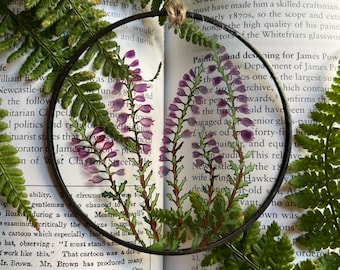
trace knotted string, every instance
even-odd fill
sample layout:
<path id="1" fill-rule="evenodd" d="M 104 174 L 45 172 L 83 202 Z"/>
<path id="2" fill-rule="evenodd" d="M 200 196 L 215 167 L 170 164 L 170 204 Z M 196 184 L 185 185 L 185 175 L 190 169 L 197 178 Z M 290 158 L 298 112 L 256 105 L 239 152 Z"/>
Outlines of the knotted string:
<path id="1" fill-rule="evenodd" d="M 167 12 L 168 18 L 171 26 L 175 27 L 177 28 L 181 26 L 185 19 L 187 10 L 185 5 L 180 1 L 182 0 L 166 0 L 165 5 L 165 9 Z"/>

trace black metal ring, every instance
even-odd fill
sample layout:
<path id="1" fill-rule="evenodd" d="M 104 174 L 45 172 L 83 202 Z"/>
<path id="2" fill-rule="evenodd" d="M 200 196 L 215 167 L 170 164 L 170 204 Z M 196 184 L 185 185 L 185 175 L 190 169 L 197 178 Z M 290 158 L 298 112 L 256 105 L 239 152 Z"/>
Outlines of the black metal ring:
<path id="1" fill-rule="evenodd" d="M 209 17 L 191 12 L 187 12 L 187 17 L 209 23 L 218 27 L 228 32 L 234 36 L 249 48 L 260 60 L 271 76 L 278 91 L 283 108 L 285 131 L 285 140 L 284 151 L 281 164 L 280 169 L 275 182 L 267 197 L 257 211 L 246 223 L 230 234 L 225 236 L 217 241 L 213 242 L 202 248 L 196 249 L 187 248 L 175 252 L 171 251 L 156 251 L 124 241 L 107 232 L 94 223 L 75 202 L 64 183 L 57 163 L 53 141 L 53 122 L 56 106 L 61 88 L 67 75 L 77 60 L 96 40 L 118 27 L 133 21 L 150 17 L 154 17 L 167 16 L 166 11 L 153 11 L 138 14 L 125 18 L 112 24 L 98 32 L 78 49 L 73 56 L 60 73 L 55 83 L 52 94 L 47 119 L 47 142 L 48 154 L 50 159 L 53 172 L 65 196 L 68 203 L 72 209 L 76 211 L 77 215 L 97 232 L 120 245 L 145 253 L 160 255 L 180 255 L 191 254 L 215 248 L 229 242 L 237 236 L 249 228 L 261 215 L 269 205 L 278 191 L 281 185 L 287 169 L 289 161 L 292 143 L 292 130 L 291 117 L 287 100 L 284 93 L 283 88 L 271 65 L 261 52 L 244 37 L 241 34 L 225 24 Z"/>

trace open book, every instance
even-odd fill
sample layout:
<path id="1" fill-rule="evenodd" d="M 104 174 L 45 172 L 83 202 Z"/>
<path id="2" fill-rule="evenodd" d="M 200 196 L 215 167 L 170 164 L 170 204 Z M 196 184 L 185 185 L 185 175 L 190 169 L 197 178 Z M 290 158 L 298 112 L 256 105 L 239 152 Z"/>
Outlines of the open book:
<path id="1" fill-rule="evenodd" d="M 8 109 L 10 113 L 7 119 L 10 134 L 22 160 L 21 165 L 25 175 L 29 197 L 32 202 L 33 210 L 42 227 L 38 233 L 2 199 L 0 212 L 2 233 L 0 243 L 0 264 L 2 269 L 27 268 L 80 269 L 97 267 L 101 269 L 200 269 L 201 253 L 189 256 L 165 257 L 146 254 L 122 246 L 102 237 L 77 219 L 77 213 L 71 211 L 50 174 L 48 165 L 50 161 L 46 153 L 46 139 L 44 128 L 50 98 L 41 95 L 41 82 L 18 77 L 16 64 L 5 64 L 6 55 L 2 55 L 0 75 L 2 106 Z M 271 63 L 282 82 L 292 115 L 293 131 L 301 123 L 308 122 L 308 115 L 316 101 L 321 101 L 334 75 L 339 54 L 337 21 L 339 5 L 336 1 L 271 1 L 263 2 L 237 1 L 199 1 L 187 6 L 190 11 L 202 14 L 223 22 L 240 32 L 260 49 Z M 159 62 L 164 64 L 156 80 L 149 82 L 145 98 L 154 110 L 149 114 L 153 117 L 152 138 L 146 132 L 144 136 L 146 148 L 151 144 L 153 150 L 144 149 L 144 161 L 152 161 L 153 175 L 160 181 L 159 171 L 164 177 L 165 171 L 159 169 L 167 166 L 160 161 L 158 149 L 162 147 L 164 125 L 184 74 L 189 74 L 193 69 L 197 73 L 201 64 L 206 64 L 205 71 L 209 71 L 208 55 L 212 51 L 189 44 L 158 25 L 157 18 L 148 18 L 117 29 L 122 55 L 126 53 L 133 60 L 138 59 L 144 80 L 152 79 L 157 72 Z M 197 21 L 198 28 L 210 35 L 216 34 L 218 43 L 225 47 L 233 64 L 240 72 L 246 92 L 251 118 L 255 125 L 249 128 L 255 138 L 245 143 L 245 153 L 249 150 L 252 154 L 248 161 L 254 168 L 253 172 L 243 178 L 250 184 L 242 190 L 249 195 L 240 202 L 243 208 L 253 205 L 259 207 L 274 184 L 281 163 L 284 146 L 284 125 L 282 115 L 282 106 L 272 81 L 264 66 L 256 60 L 253 53 L 228 33 L 203 21 Z M 126 241 L 133 241 L 124 230 L 111 226 L 112 217 L 103 210 L 109 204 L 98 196 L 108 187 L 97 178 L 88 183 L 89 176 L 82 166 L 82 159 L 73 152 L 71 145 L 73 135 L 68 115 L 58 107 L 55 117 L 54 142 L 57 161 L 65 183 L 76 203 L 103 229 Z M 225 131 L 226 120 L 218 114 L 218 96 L 208 95 L 196 101 L 200 111 L 190 137 L 199 139 L 203 126 L 217 134 L 225 160 L 233 158 L 232 152 L 226 152 L 231 135 Z M 260 218 L 264 229 L 274 220 L 278 221 L 282 230 L 293 238 L 296 234 L 295 219 L 299 213 L 283 197 L 292 192 L 287 183 L 288 175 L 278 194 Z M 186 157 L 184 169 L 187 180 L 186 189 L 200 191 L 207 178 L 192 154 L 191 142 L 190 147 L 184 146 L 178 154 Z M 135 6 L 121 9 L 117 1 L 105 1 L 102 6 L 108 13 L 110 20 L 115 21 L 137 12 Z M 112 109 L 114 99 L 110 94 L 119 82 L 101 78 L 100 73 L 95 80 L 102 83 L 101 93 L 107 98 L 108 107 L 114 118 L 118 117 L 120 110 Z M 119 161 L 119 168 L 125 169 L 123 178 L 133 179 L 136 172 L 130 154 L 118 146 L 116 151 L 124 155 Z M 163 182 L 155 184 L 160 208 L 171 208 L 167 195 L 172 189 Z M 202 85 L 216 86 L 210 73 L 202 73 Z M 296 250 L 298 259 L 317 256 L 316 252 Z M 139 213 L 138 202 L 134 202 L 130 210 L 142 219 L 137 222 L 143 222 L 143 215 Z M 135 185 L 125 187 L 132 197 L 137 196 Z M 298 149 L 293 147 L 291 156 L 293 160 L 301 155 Z M 115 97 L 127 98 L 123 88 L 118 89 Z M 219 164 L 222 169 L 228 167 L 227 160 Z M 112 203 L 110 207 L 115 210 L 120 205 Z M 140 234 L 148 238 L 142 226 Z M 132 58 L 131 49 L 136 54 Z"/>

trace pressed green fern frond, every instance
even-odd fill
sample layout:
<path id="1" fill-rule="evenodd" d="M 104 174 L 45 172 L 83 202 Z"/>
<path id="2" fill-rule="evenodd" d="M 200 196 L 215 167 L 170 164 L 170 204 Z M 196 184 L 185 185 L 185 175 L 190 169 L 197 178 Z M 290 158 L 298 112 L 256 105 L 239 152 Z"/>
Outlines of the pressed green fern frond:
<path id="1" fill-rule="evenodd" d="M 48 73 L 48 83 L 44 83 L 44 92 L 48 93 L 52 91 L 53 83 L 60 71 L 73 55 L 76 49 L 84 43 L 98 31 L 109 24 L 101 19 L 107 14 L 102 10 L 96 9 L 93 7 L 101 2 L 99 1 L 82 0 L 68 1 L 64 0 L 56 1 L 26 1 L 26 10 L 18 14 L 14 14 L 4 3 L 0 3 L 0 13 L 4 16 L 0 24 L 0 51 L 11 50 L 16 46 L 17 47 L 8 58 L 8 62 L 12 62 L 21 57 L 27 57 L 20 70 L 20 76 L 28 76 L 32 79 L 36 79 Z M 98 40 L 99 48 L 109 59 L 110 52 L 106 52 L 108 47 L 112 48 L 116 43 L 106 41 L 102 44 Z"/>
<path id="2" fill-rule="evenodd" d="M 8 203 L 17 208 L 17 212 L 24 215 L 27 219 L 39 231 L 39 226 L 38 222 L 32 213 L 30 203 L 28 199 L 25 190 L 25 181 L 23 177 L 23 172 L 16 166 L 20 163 L 20 159 L 16 156 L 17 150 L 14 146 L 10 145 L 11 140 L 10 136 L 4 133 L 7 127 L 6 123 L 1 120 L 7 115 L 7 111 L 3 109 L 0 109 L 0 194 L 6 197 Z"/>
<path id="3" fill-rule="evenodd" d="M 340 246 L 340 181 L 339 181 L 340 169 L 340 72 L 338 72 L 330 91 L 326 92 L 327 101 L 316 104 L 316 111 L 310 114 L 315 123 L 300 125 L 301 132 L 295 137 L 297 143 L 309 152 L 310 154 L 291 163 L 290 167 L 292 171 L 298 173 L 288 182 L 297 189 L 297 192 L 286 197 L 300 207 L 309 210 L 298 219 L 298 228 L 305 233 L 297 239 L 299 243 L 307 247 L 318 250 L 329 248 L 336 248 Z"/>
<path id="4" fill-rule="evenodd" d="M 45 93 L 50 93 L 60 72 L 70 60 L 76 50 L 100 30 L 109 25 L 110 23 L 102 20 L 106 13 L 93 7 L 101 2 L 93 0 L 58 1 L 44 0 L 40 1 L 26 1 L 27 10 L 15 15 L 4 3 L 0 3 L 0 14 L 4 15 L 0 25 L 0 51 L 11 50 L 16 47 L 12 54 L 8 57 L 8 61 L 13 61 L 21 57 L 27 57 L 20 69 L 20 76 L 26 75 L 32 79 L 36 79 L 47 74 L 43 89 Z M 124 60 L 119 57 L 119 48 L 115 41 L 116 33 L 110 33 L 95 41 L 82 59 L 77 62 L 70 74 L 65 77 L 65 85 L 61 94 L 62 104 L 65 109 L 72 104 L 73 116 L 87 122 L 102 126 L 117 141 L 127 145 L 131 151 L 133 147 L 123 137 L 110 122 L 108 115 L 104 108 L 100 95 L 94 93 L 92 88 L 94 84 L 88 83 L 84 84 L 83 80 L 79 80 L 71 74 L 92 62 L 94 70 L 101 70 L 104 76 L 110 75 L 114 78 L 123 79 L 129 76 L 129 66 L 124 64 Z M 90 94 L 84 94 L 84 90 L 93 92 Z M 95 85 L 95 89 L 99 90 L 99 85 Z"/>
<path id="5" fill-rule="evenodd" d="M 179 38 L 183 39 L 196 45 L 207 47 L 212 47 L 212 40 L 202 32 L 200 31 L 199 26 L 193 21 L 195 20 L 189 19 L 187 18 L 183 23 L 178 29 L 175 29 L 175 33 L 179 35 Z"/>

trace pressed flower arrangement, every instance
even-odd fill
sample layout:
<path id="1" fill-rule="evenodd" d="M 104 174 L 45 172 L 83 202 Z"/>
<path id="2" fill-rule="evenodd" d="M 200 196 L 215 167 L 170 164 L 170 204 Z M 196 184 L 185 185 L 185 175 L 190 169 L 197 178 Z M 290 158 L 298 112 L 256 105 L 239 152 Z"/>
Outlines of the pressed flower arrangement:
<path id="1" fill-rule="evenodd" d="M 134 241 L 155 250 L 178 250 L 184 242 L 189 241 L 192 248 L 199 248 L 219 237 L 219 232 L 227 233 L 250 218 L 255 210 L 252 206 L 244 214 L 237 203 L 246 195 L 236 192 L 248 183 L 241 181 L 241 176 L 249 174 L 253 168 L 246 164 L 249 152 L 244 153 L 243 145 L 252 141 L 254 137 L 252 130 L 253 122 L 249 116 L 245 88 L 238 76 L 239 72 L 227 58 L 222 49 L 214 49 L 214 54 L 206 57 L 213 60 L 203 69 L 190 69 L 179 83 L 178 95 L 170 106 L 163 138 L 163 145 L 159 151 L 160 162 L 164 162 L 157 172 L 152 171 L 150 162 L 146 157 L 152 150 L 153 128 L 154 120 L 150 116 L 153 109 L 146 101 L 144 93 L 149 90 L 136 61 L 125 64 L 122 59 L 103 57 L 107 51 L 120 47 L 110 39 L 98 41 L 98 46 L 88 54 L 85 62 L 95 59 L 94 69 L 105 69 L 104 73 L 120 79 L 112 88 L 116 94 L 124 87 L 133 95 L 128 98 L 114 98 L 111 104 L 118 117 L 110 120 L 102 110 L 102 104 L 93 102 L 89 106 L 100 113 L 87 115 L 89 108 L 85 106 L 77 111 L 84 122 L 73 120 L 73 127 L 78 136 L 71 141 L 80 159 L 84 161 L 86 172 L 91 175 L 89 181 L 93 186 L 108 182 L 111 187 L 103 192 L 102 196 L 119 203 L 120 208 L 105 208 L 107 213 L 127 222 L 128 226 L 117 224 L 116 229 L 134 236 Z M 0 29 L 1 41 L 0 50 L 5 51 L 17 45 L 18 50 L 9 56 L 9 61 L 31 53 L 37 57 L 28 57 L 20 72 L 21 76 L 28 75 L 33 79 L 48 73 L 44 86 L 45 93 L 50 93 L 60 71 L 78 47 L 94 33 L 109 24 L 100 20 L 106 13 L 93 8 L 100 1 L 69 1 L 65 10 L 62 5 L 53 8 L 58 1 L 34 1 L 27 0 L 25 12 L 15 14 L 7 7 L 12 1 L 4 1 L 0 5 L 0 11 L 4 15 Z M 279 227 L 275 223 L 261 236 L 257 222 L 233 242 L 214 250 L 202 263 L 207 266 L 221 261 L 226 267 L 236 269 L 292 269 L 292 254 L 291 245 L 285 236 L 280 237 Z M 210 74 L 216 95 L 220 96 L 218 107 L 220 116 L 224 118 L 234 137 L 233 142 L 229 146 L 239 157 L 230 162 L 229 185 L 219 192 L 214 188 L 218 178 L 217 169 L 224 159 L 214 133 L 204 127 L 195 138 L 191 128 L 196 125 L 200 110 L 200 104 L 206 93 L 206 88 L 201 85 L 200 76 L 205 73 Z M 138 173 L 134 175 L 135 189 L 142 199 L 143 220 L 147 225 L 144 231 L 150 241 L 146 243 L 137 227 L 136 216 L 130 214 L 131 198 L 127 193 L 126 170 L 120 166 L 118 144 L 123 144 L 135 155 L 131 162 Z M 20 211 L 39 229 L 39 224 L 31 214 L 29 203 L 26 199 L 23 185 L 24 181 L 20 172 L 11 177 L 2 177 L 0 182 L 1 192 L 13 206 L 18 206 Z M 183 169 L 181 147 L 192 138 L 190 155 L 195 167 L 204 170 L 208 177 L 208 184 L 202 186 L 202 192 L 183 193 L 183 188 L 188 184 L 186 177 L 181 175 Z M 332 213 L 332 223 L 317 211 L 308 213 L 300 223 L 301 229 L 309 231 L 300 241 L 305 244 L 312 239 L 312 246 L 322 247 L 315 232 L 308 225 L 314 213 L 319 217 L 318 225 L 335 223 L 335 233 L 332 232 L 332 247 L 338 246 L 336 234 L 338 230 L 336 215 Z M 336 269 L 340 257 L 335 253 L 323 257 L 316 263 L 309 261 L 296 265 L 295 269 Z M 158 208 L 159 194 L 155 193 L 153 178 L 160 179 L 173 190 L 166 195 L 173 207 L 169 209 Z M 211 42 L 196 34 L 190 22 L 184 21 L 179 35 L 189 41 L 209 46 Z M 13 148 L 7 148 L 8 137 L 3 136 L 2 158 L 3 171 L 16 172 L 13 168 L 17 161 L 12 162 Z M 76 84 L 94 78 L 88 73 L 79 73 L 69 78 L 74 84 L 68 96 L 75 95 L 80 104 L 85 103 Z M 300 188 L 306 184 L 307 188 L 291 198 L 305 207 L 305 197 L 310 195 L 309 179 L 298 177 L 291 183 Z M 104 129 L 97 124 L 113 120 L 124 136 L 118 138 L 119 143 L 112 141 L 112 135 L 116 134 L 112 126 Z M 153 1 L 152 10 L 162 9 L 163 1 Z M 89 91 L 98 90 L 98 84 L 82 84 Z M 135 54 L 133 50 L 126 53 L 123 59 L 135 59 Z M 336 192 L 332 196 L 336 199 L 330 202 L 332 211 L 337 208 Z M 70 99 L 66 95 L 62 99 L 62 105 L 68 108 Z M 96 128 L 88 129 L 86 121 L 94 123 Z M 227 90 L 217 89 L 221 84 L 228 85 Z M 57 16 L 60 20 L 51 20 L 54 11 Z M 333 92 L 338 92 L 338 77 Z M 333 192 L 336 188 L 333 184 L 327 187 Z M 86 96 L 96 101 L 98 95 Z M 233 220 L 234 224 L 225 223 L 226 219 Z M 27 21 L 31 22 L 29 32 L 26 26 Z M 52 33 L 43 30 L 51 26 Z M 149 1 L 142 1 L 142 7 L 146 6 Z M 309 165 L 302 162 L 307 172 Z M 42 17 L 36 18 L 37 9 Z M 279 258 L 280 264 L 275 264 L 274 260 Z M 299 162 L 292 167 L 298 170 Z M 103 50 L 96 56 L 100 46 Z M 77 10 L 77 6 L 82 6 L 83 10 Z M 2 132 L 7 126 L 3 123 Z M 329 111 L 334 112 L 335 105 Z M 129 111 L 123 111 L 128 105 Z M 327 179 L 328 184 L 333 179 Z"/>
<path id="2" fill-rule="evenodd" d="M 238 202 L 248 196 L 238 191 L 250 183 L 244 181 L 244 176 L 252 172 L 253 166 L 246 163 L 253 151 L 244 150 L 244 144 L 254 141 L 253 122 L 249 116 L 250 112 L 245 86 L 240 78 L 240 72 L 233 64 L 224 46 L 219 47 L 215 38 L 212 43 L 212 53 L 205 56 L 205 64 L 190 69 L 178 82 L 177 94 L 168 108 L 168 113 L 165 119 L 161 149 L 152 149 L 153 134 L 152 129 L 155 121 L 152 117 L 153 108 L 148 102 L 146 96 L 150 90 L 150 82 L 144 79 L 134 50 L 127 51 L 123 58 L 127 61 L 132 73 L 127 80 L 117 80 L 112 87 L 112 99 L 109 103 L 114 116 L 111 120 L 126 139 L 135 145 L 135 149 L 128 158 L 132 167 L 121 168 L 119 160 L 126 157 L 121 157 L 116 144 L 100 127 L 89 130 L 77 121 L 72 121 L 76 136 L 71 140 L 78 158 L 82 159 L 86 171 L 91 175 L 89 181 L 94 184 L 102 184 L 108 182 L 110 188 L 103 191 L 102 196 L 116 203 L 120 207 L 106 207 L 105 211 L 116 220 L 116 229 L 132 235 L 136 244 L 155 250 L 177 251 L 190 242 L 192 249 L 203 248 L 225 235 L 231 233 L 244 224 L 244 214 Z M 198 125 L 203 100 L 208 93 L 208 87 L 219 100 L 216 105 L 217 117 L 224 120 L 225 127 L 231 135 L 227 150 L 235 153 L 236 158 L 228 160 L 228 169 L 221 166 L 225 158 L 220 150 L 217 133 L 208 127 Z M 205 174 L 208 181 L 202 185 L 202 192 L 191 191 L 184 168 L 188 158 L 193 161 L 191 165 Z M 142 221 L 129 208 L 135 199 L 126 188 L 128 184 L 133 186 L 135 194 L 141 199 L 140 208 L 143 212 Z M 160 207 L 159 196 L 156 185 L 167 186 L 166 197 L 168 208 Z M 151 151 L 159 151 L 159 168 L 156 174 L 152 169 L 153 160 L 148 158 Z M 221 186 L 218 179 L 220 174 L 227 175 L 228 181 Z M 210 84 L 202 83 L 203 75 L 209 75 L 212 79 Z M 126 170 L 134 171 L 132 180 L 131 173 L 126 175 Z M 201 128 L 197 134 L 193 135 L 196 127 Z M 191 149 L 191 154 L 186 153 L 187 149 Z"/>

